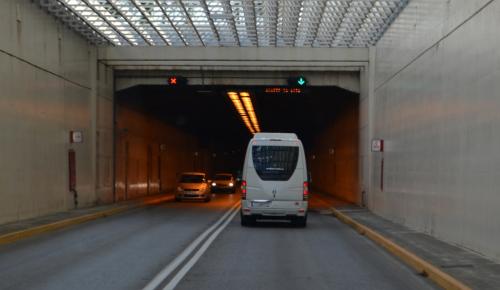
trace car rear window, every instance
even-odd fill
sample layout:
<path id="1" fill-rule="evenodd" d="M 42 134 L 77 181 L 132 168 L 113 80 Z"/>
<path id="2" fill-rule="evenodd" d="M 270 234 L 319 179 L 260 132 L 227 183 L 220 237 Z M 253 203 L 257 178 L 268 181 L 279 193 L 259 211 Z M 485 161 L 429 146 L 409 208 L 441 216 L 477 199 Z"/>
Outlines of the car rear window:
<path id="1" fill-rule="evenodd" d="M 204 182 L 204 176 L 202 175 L 188 175 L 186 174 L 181 176 L 180 181 L 182 183 L 200 183 Z"/>
<path id="2" fill-rule="evenodd" d="M 262 180 L 271 181 L 284 181 L 289 180 L 296 168 L 299 154 L 299 147 L 295 146 L 252 146 L 252 154 L 254 166 L 257 173 Z"/>
<path id="3" fill-rule="evenodd" d="M 231 176 L 229 175 L 217 175 L 213 178 L 216 180 L 224 180 L 222 181 L 227 180 L 225 181 L 230 180 L 231 180 Z"/>

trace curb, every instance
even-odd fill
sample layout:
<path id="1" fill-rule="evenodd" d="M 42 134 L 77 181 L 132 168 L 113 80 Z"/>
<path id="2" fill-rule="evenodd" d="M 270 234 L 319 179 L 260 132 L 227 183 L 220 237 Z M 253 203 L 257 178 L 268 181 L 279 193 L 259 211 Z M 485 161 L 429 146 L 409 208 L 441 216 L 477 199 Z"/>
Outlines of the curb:
<path id="1" fill-rule="evenodd" d="M 0 245 L 11 243 L 23 239 L 44 233 L 51 232 L 60 229 L 83 223 L 97 219 L 121 213 L 126 211 L 143 207 L 149 205 L 157 204 L 174 199 L 174 197 L 169 195 L 165 197 L 161 197 L 149 200 L 144 200 L 140 202 L 129 205 L 122 206 L 76 217 L 62 220 L 47 224 L 42 225 L 5 234 L 0 236 Z"/>
<path id="2" fill-rule="evenodd" d="M 414 269 L 422 275 L 430 279 L 443 288 L 449 290 L 471 290 L 471 288 L 449 275 L 440 270 L 440 269 L 386 238 L 380 234 L 364 225 L 358 222 L 334 208 L 331 208 L 333 215 L 346 224 L 352 227 L 362 235 L 364 235 L 376 243 Z"/>

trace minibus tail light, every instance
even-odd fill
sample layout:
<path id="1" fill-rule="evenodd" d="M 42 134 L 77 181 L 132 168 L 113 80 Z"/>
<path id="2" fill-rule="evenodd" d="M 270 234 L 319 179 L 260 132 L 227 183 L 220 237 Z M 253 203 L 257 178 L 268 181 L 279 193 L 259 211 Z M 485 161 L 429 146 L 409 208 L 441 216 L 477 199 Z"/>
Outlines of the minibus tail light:
<path id="1" fill-rule="evenodd" d="M 241 196 L 244 201 L 246 199 L 247 189 L 247 182 L 244 180 L 242 180 L 241 187 Z"/>
<path id="2" fill-rule="evenodd" d="M 303 184 L 303 198 L 304 202 L 306 200 L 308 200 L 309 192 L 308 183 L 306 180 Z"/>

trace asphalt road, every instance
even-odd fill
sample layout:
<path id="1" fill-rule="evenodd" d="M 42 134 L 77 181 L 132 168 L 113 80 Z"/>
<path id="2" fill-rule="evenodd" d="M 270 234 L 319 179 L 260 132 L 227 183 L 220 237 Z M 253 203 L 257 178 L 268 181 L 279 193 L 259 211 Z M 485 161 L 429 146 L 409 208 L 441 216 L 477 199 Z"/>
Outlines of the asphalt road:
<path id="1" fill-rule="evenodd" d="M 241 227 L 239 215 L 229 220 L 229 208 L 238 200 L 239 196 L 220 194 L 209 203 L 188 202 L 184 203 L 172 202 L 146 208 L 91 222 L 53 233 L 31 238 L 8 245 L 0 246 L 0 289 L 141 289 L 149 283 L 171 263 L 198 237 L 218 221 L 222 221 L 221 217 L 225 212 L 228 219 L 224 219 L 227 227 L 215 228 L 168 277 L 160 278 L 159 289 L 164 287 L 180 273 L 201 248 L 206 248 L 186 271 L 185 276 L 181 275 L 177 289 L 435 289 L 434 285 L 411 270 L 368 240 L 334 218 L 320 212 L 322 205 L 314 201 L 307 228 L 293 228 L 287 224 L 274 222 L 245 228 Z M 213 243 L 206 242 L 217 229 L 219 234 L 212 237 Z"/>

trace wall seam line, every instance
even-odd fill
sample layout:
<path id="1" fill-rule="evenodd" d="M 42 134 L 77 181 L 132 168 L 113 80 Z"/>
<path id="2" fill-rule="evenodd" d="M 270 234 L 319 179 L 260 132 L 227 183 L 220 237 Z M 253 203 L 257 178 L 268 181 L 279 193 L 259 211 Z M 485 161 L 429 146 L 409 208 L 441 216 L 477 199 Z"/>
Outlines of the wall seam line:
<path id="1" fill-rule="evenodd" d="M 82 88 L 89 90 L 91 90 L 91 87 L 83 85 L 67 78 L 63 76 L 51 71 L 24 59 L 9 52 L 2 49 L 0 49 L 0 52 L 13 58 L 14 58 L 19 61 L 29 65 L 37 69 L 50 74 L 70 83 Z"/>
<path id="2" fill-rule="evenodd" d="M 393 79 L 399 74 L 419 59 L 434 47 L 447 38 L 455 32 L 460 28 L 471 20 L 488 6 L 496 0 L 490 0 L 459 24 L 440 38 L 434 43 L 425 49 L 416 56 L 408 63 L 379 85 L 375 89 L 375 91 L 379 90 L 383 86 L 389 82 Z"/>

